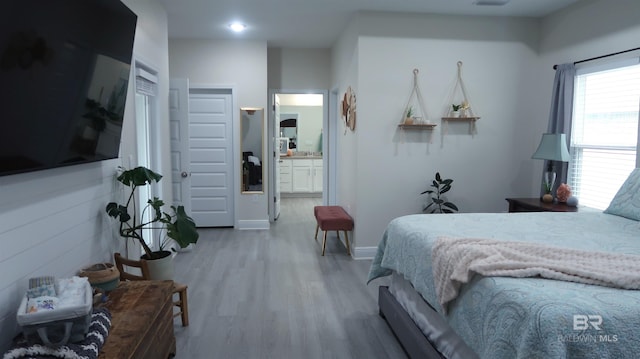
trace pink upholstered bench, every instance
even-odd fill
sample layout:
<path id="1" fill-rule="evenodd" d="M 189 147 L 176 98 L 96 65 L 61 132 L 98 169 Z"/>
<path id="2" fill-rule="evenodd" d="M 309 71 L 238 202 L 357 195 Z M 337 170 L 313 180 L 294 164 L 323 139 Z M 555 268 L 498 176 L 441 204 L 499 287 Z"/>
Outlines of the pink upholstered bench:
<path id="1" fill-rule="evenodd" d="M 317 223 L 314 239 L 317 241 L 318 230 L 321 229 L 324 231 L 324 235 L 322 247 L 322 254 L 324 257 L 326 245 L 327 233 L 329 231 L 335 230 L 339 240 L 340 238 L 339 231 L 343 231 L 345 235 L 345 239 L 347 254 L 350 255 L 350 246 L 347 231 L 353 230 L 354 224 L 352 217 L 340 206 L 314 206 L 314 213 Z"/>

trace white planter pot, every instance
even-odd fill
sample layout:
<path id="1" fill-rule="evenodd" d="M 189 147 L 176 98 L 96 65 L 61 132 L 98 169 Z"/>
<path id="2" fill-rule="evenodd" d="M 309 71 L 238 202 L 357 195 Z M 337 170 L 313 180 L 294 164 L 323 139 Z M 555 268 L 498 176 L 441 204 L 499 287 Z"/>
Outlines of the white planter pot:
<path id="1" fill-rule="evenodd" d="M 451 113 L 451 117 L 456 118 L 460 117 L 460 111 L 452 111 Z"/>
<path id="2" fill-rule="evenodd" d="M 194 247 L 195 249 L 195 245 L 194 243 L 190 243 L 187 247 L 183 248 L 176 244 L 176 251 L 179 252 L 188 252 L 193 251 Z"/>
<path id="3" fill-rule="evenodd" d="M 150 276 L 152 280 L 173 280 L 174 276 L 174 270 L 173 257 L 170 251 L 162 251 L 167 254 L 164 258 L 148 260 L 144 254 L 141 258 L 146 259 L 149 268 Z"/>

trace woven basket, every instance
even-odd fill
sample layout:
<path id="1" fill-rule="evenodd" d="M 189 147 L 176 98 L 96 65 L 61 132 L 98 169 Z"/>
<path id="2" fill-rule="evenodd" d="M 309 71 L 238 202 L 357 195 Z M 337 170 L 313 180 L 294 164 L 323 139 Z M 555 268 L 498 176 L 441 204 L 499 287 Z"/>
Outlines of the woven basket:
<path id="1" fill-rule="evenodd" d="M 119 283 L 120 274 L 117 268 L 111 263 L 98 263 L 83 269 L 79 272 L 79 276 L 83 277 L 87 277 L 89 282 L 92 286 L 100 288 L 105 291 L 109 291 L 115 289 Z"/>

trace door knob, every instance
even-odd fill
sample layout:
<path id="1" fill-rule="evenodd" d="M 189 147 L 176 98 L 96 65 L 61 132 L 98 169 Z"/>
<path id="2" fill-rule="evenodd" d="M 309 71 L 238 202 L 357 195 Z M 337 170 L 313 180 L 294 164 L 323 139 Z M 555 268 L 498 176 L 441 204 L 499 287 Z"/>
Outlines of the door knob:
<path id="1" fill-rule="evenodd" d="M 184 178 L 188 177 L 188 173 L 184 171 L 181 173 L 181 177 Z"/>

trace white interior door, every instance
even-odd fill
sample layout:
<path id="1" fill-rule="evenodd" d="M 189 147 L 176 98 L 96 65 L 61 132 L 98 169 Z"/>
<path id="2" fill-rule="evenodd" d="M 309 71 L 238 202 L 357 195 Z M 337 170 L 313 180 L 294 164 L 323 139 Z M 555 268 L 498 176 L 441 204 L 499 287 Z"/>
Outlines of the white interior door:
<path id="1" fill-rule="evenodd" d="M 209 89 L 189 89 L 189 154 L 191 210 L 192 217 L 199 226 L 208 227 L 228 227 L 234 225 L 233 177 L 232 102 L 231 92 Z"/>
<path id="2" fill-rule="evenodd" d="M 185 210 L 192 216 L 198 227 L 224 227 L 233 226 L 234 218 L 233 184 L 231 92 L 212 89 L 190 89 L 188 79 L 172 79 L 170 87 L 171 158 L 172 172 L 172 185 L 174 200 L 176 204 L 185 206 Z"/>
<path id="3" fill-rule="evenodd" d="M 169 100 L 171 144 L 171 154 L 172 188 L 174 203 L 177 205 L 183 205 L 187 213 L 192 213 L 190 193 L 190 189 L 191 183 L 190 179 L 189 158 L 189 139 L 188 135 L 189 131 L 189 117 L 188 99 L 189 83 L 188 79 L 171 79 L 170 83 Z"/>

